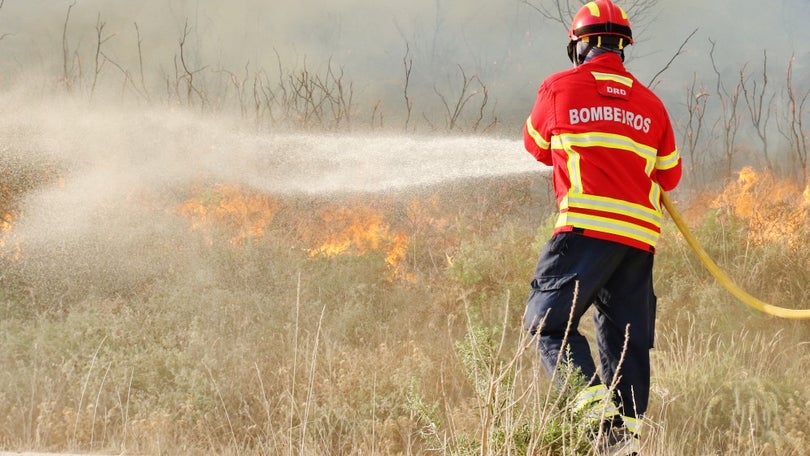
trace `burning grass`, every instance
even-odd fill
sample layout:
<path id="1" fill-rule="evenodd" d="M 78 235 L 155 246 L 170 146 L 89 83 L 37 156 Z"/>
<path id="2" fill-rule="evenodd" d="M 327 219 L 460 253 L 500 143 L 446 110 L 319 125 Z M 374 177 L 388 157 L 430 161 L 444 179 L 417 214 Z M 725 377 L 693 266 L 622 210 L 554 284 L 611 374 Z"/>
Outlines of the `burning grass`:
<path id="1" fill-rule="evenodd" d="M 391 209 L 392 202 L 379 198 L 355 198 L 351 201 L 310 201 L 309 209 L 303 212 L 294 205 L 306 204 L 299 200 L 272 196 L 238 186 L 221 184 L 214 184 L 195 192 L 195 195 L 180 205 L 176 212 L 190 221 L 192 230 L 202 233 L 209 245 L 214 244 L 213 236 L 218 234 L 228 236 L 231 245 L 243 247 L 249 244 L 260 244 L 271 230 L 276 230 L 275 236 L 279 235 L 280 227 L 284 230 L 291 247 L 305 251 L 310 258 L 324 257 L 381 255 L 392 279 L 396 277 L 413 279 L 413 273 L 405 273 L 403 263 L 408 255 L 410 239 L 402 227 L 394 228 L 391 223 L 405 224 L 401 221 L 394 221 L 395 211 Z M 398 207 L 397 212 L 409 210 L 427 214 L 427 209 L 421 207 L 420 198 L 411 198 L 407 209 Z M 426 221 L 430 225 L 438 222 L 432 219 Z M 287 219 L 276 220 L 277 216 Z"/>
<path id="2" fill-rule="evenodd" d="M 785 244 L 795 250 L 806 246 L 807 227 L 810 223 L 810 183 L 803 188 L 793 180 L 779 177 L 768 171 L 756 171 L 749 166 L 739 171 L 737 180 L 726 187 L 722 193 L 713 201 L 712 206 L 718 209 L 728 216 L 732 216 L 748 225 L 746 232 L 746 240 L 754 245 Z"/>
<path id="3" fill-rule="evenodd" d="M 261 239 L 272 222 L 278 207 L 278 201 L 271 196 L 255 192 L 248 192 L 235 185 L 221 184 L 215 184 L 208 188 L 198 191 L 196 196 L 187 200 L 176 211 L 190 220 L 194 229 L 206 232 L 211 244 L 210 231 L 218 228 L 226 230 L 230 233 L 229 242 L 235 245 L 243 245 L 252 240 Z"/>
<path id="4" fill-rule="evenodd" d="M 554 214 L 541 176 L 529 175 L 455 182 L 412 192 L 332 196 L 270 195 L 243 185 L 206 181 L 174 192 L 172 198 L 129 201 L 167 228 L 153 229 L 127 242 L 166 251 L 156 256 L 129 250 L 126 263 L 152 264 L 153 274 L 133 276 L 130 268 L 99 267 L 77 274 L 49 267 L 50 275 L 35 274 L 41 260 L 22 241 L 18 259 L 0 256 L 0 363 L 0 447 L 7 449 L 50 449 L 74 451 L 115 451 L 124 454 L 544 454 L 582 455 L 574 417 L 556 408 L 557 399 L 522 340 L 521 317 L 528 279 L 547 229 L 535 228 Z M 803 407 L 810 399 L 804 373 L 809 367 L 804 323 L 778 321 L 754 313 L 729 298 L 700 269 L 669 226 L 660 250 L 656 273 L 659 298 L 659 346 L 654 352 L 654 396 L 645 454 L 804 454 L 810 449 Z M 802 220 L 808 193 L 774 178 L 733 182 L 699 220 L 696 234 L 741 283 L 777 303 L 808 303 L 808 272 L 790 265 L 808 262 L 805 225 L 781 233 L 795 244 L 752 232 L 781 220 Z M 24 206 L 4 207 L 3 240 L 26 222 Z M 96 282 L 82 289 L 74 278 Z"/>

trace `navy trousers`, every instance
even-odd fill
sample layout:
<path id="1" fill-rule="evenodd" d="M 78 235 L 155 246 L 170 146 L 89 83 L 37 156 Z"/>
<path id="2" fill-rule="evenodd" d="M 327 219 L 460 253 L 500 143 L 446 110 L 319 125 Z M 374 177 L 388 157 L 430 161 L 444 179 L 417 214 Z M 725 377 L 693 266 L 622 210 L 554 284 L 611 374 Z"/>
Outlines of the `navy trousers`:
<path id="1" fill-rule="evenodd" d="M 531 285 L 525 317 L 525 327 L 536 339 L 544 367 L 551 373 L 557 369 L 558 362 L 569 363 L 579 368 L 591 385 L 602 383 L 609 386 L 616 382 L 616 401 L 622 416 L 638 417 L 647 410 L 650 384 L 650 363 L 649 352 L 653 344 L 656 300 L 653 290 L 652 272 L 654 254 L 636 248 L 575 233 L 559 233 L 548 241 L 541 252 Z M 601 371 L 597 372 L 588 341 L 578 330 L 581 317 L 591 306 L 595 306 L 594 319 Z"/>

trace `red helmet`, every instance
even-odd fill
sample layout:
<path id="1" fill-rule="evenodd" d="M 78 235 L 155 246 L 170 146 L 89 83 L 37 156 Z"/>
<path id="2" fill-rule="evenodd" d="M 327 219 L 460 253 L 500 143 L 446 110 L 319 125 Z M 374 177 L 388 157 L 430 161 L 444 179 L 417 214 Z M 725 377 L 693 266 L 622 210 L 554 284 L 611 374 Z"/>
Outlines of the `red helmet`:
<path id="1" fill-rule="evenodd" d="M 633 44 L 632 34 L 628 17 L 624 10 L 609 0 L 595 0 L 586 4 L 578 11 L 573 20 L 572 25 L 569 31 L 569 37 L 573 42 L 589 36 L 604 35 L 611 35 L 626 39 L 628 44 Z"/>

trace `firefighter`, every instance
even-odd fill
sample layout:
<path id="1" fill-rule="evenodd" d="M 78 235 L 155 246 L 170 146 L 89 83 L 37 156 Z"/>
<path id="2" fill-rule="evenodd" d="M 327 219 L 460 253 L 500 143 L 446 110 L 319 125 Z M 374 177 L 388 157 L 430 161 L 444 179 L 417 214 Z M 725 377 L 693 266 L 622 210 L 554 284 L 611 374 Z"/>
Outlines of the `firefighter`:
<path id="1" fill-rule="evenodd" d="M 650 383 L 650 350 L 653 344 L 656 302 L 653 287 L 653 259 L 662 224 L 661 192 L 672 190 L 679 182 L 682 170 L 671 122 L 662 101 L 624 68 L 624 48 L 634 43 L 630 23 L 624 10 L 609 0 L 596 0 L 584 5 L 576 14 L 569 32 L 568 55 L 575 67 L 549 76 L 540 85 L 533 109 L 523 128 L 525 148 L 539 161 L 552 167 L 553 186 L 559 211 L 553 234 L 541 251 L 533 277 L 525 315 L 525 327 L 535 339 L 543 366 L 557 379 L 564 378 L 562 370 L 579 372 L 588 384 L 577 396 L 574 408 L 594 422 L 593 439 L 598 454 L 624 455 L 638 453 L 641 418 L 647 408 Z M 592 307 L 601 370 L 597 370 L 587 339 L 578 329 L 582 315 Z"/>

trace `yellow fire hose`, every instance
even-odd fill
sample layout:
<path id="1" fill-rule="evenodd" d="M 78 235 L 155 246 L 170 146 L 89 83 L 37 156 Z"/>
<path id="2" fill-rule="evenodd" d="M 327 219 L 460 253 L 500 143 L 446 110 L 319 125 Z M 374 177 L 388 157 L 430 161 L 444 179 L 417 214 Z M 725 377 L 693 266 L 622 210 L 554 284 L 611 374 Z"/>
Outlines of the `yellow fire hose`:
<path id="1" fill-rule="evenodd" d="M 686 224 L 680 214 L 674 206 L 665 192 L 662 192 L 662 200 L 672 219 L 683 235 L 689 245 L 697 255 L 701 262 L 710 273 L 717 279 L 720 284 L 734 296 L 745 304 L 759 311 L 776 317 L 792 319 L 810 319 L 810 310 L 795 309 L 791 309 L 775 306 L 764 302 L 754 297 L 738 286 L 722 271 L 701 246 L 689 230 Z"/>

